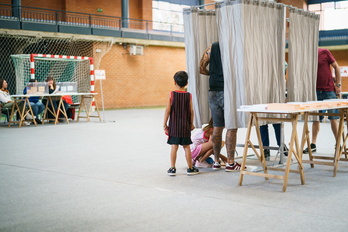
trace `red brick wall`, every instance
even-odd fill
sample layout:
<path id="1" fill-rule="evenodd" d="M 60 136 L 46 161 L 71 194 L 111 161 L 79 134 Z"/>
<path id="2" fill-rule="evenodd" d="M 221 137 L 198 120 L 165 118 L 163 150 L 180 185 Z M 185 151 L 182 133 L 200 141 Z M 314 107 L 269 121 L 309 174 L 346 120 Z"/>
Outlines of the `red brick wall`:
<path id="1" fill-rule="evenodd" d="M 1 0 L 1 4 L 12 4 L 12 0 Z"/>
<path id="2" fill-rule="evenodd" d="M 22 0 L 21 2 L 22 6 L 34 7 L 41 8 L 57 10 L 65 10 L 65 3 L 64 5 L 65 0 L 51 0 L 47 1 L 39 0 Z M 71 0 L 73 1 L 75 0 Z"/>
<path id="3" fill-rule="evenodd" d="M 103 87 L 105 108 L 141 107 L 146 106 L 162 106 L 166 104 L 169 91 L 174 89 L 173 75 L 177 71 L 186 69 L 185 51 L 184 48 L 157 47 L 151 46 L 144 47 L 144 56 L 132 56 L 128 54 L 128 50 L 124 49 L 122 45 L 113 45 L 112 49 L 105 55 L 101 61 L 99 69 L 106 69 L 106 80 L 103 81 Z M 96 83 L 96 92 L 100 92 L 100 84 L 98 80 Z M 100 94 L 97 98 L 98 105 L 101 102 Z"/>
<path id="4" fill-rule="evenodd" d="M 85 13 L 94 14 L 113 16 L 121 17 L 121 0 L 98 0 L 100 1 L 92 0 L 94 1 L 88 0 L 61 0 L 62 4 L 66 6 L 65 7 L 66 11 L 81 12 Z M 98 12 L 98 9 L 102 9 L 102 12 Z"/>

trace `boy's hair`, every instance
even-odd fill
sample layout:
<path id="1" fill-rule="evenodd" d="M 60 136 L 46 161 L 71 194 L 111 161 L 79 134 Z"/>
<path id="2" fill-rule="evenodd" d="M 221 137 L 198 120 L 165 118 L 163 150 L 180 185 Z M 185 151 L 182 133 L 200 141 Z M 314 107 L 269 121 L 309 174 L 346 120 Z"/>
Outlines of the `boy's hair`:
<path id="1" fill-rule="evenodd" d="M 175 73 L 174 78 L 174 79 L 176 83 L 177 84 L 181 87 L 185 87 L 187 85 L 188 81 L 188 74 L 184 71 L 179 71 Z"/>

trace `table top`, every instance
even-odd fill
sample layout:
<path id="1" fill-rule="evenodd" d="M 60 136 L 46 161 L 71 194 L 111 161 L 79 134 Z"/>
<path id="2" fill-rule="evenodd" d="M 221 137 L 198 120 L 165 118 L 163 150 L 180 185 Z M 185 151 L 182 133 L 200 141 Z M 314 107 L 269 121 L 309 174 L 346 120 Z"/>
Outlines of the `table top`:
<path id="1" fill-rule="evenodd" d="M 12 95 L 10 96 L 16 98 L 21 97 L 37 97 L 52 96 L 56 96 L 73 95 L 75 96 L 80 95 L 96 95 L 99 93 L 55 93 L 53 94 L 25 94 L 27 95 L 22 94 L 16 95 L 18 94 L 14 95 Z"/>
<path id="2" fill-rule="evenodd" d="M 291 114 L 316 111 L 322 110 L 339 109 L 341 109 L 348 108 L 348 105 L 332 106 L 311 107 L 308 107 L 304 109 L 291 110 L 287 109 L 281 110 L 271 109 L 273 110 L 266 109 L 266 108 L 268 104 L 257 104 L 255 105 L 249 105 L 241 106 L 241 108 L 237 109 L 237 111 L 242 112 L 262 113 L 266 113 L 287 114 Z M 328 103 L 329 102 L 347 102 L 348 100 L 346 99 L 330 99 L 332 100 L 327 100 Z M 297 104 L 304 104 L 319 103 L 326 102 L 326 101 L 314 101 L 312 102 L 302 102 Z M 295 104 L 297 103 L 292 103 Z"/>

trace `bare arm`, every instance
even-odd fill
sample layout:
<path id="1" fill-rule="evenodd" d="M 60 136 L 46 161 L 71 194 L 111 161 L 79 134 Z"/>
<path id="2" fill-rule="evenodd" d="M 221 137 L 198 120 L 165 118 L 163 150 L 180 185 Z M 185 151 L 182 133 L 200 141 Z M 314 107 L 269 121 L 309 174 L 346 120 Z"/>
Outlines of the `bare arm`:
<path id="1" fill-rule="evenodd" d="M 340 68 L 337 62 L 335 62 L 331 64 L 335 71 L 335 91 L 337 95 L 341 93 L 341 86 L 337 86 L 337 84 L 341 84 L 341 81 Z"/>
<path id="2" fill-rule="evenodd" d="M 210 47 L 205 50 L 203 55 L 200 61 L 200 73 L 204 75 L 209 75 L 209 70 L 208 72 L 207 67 L 210 61 L 210 57 L 211 47 Z"/>
<path id="3" fill-rule="evenodd" d="M 170 113 L 171 101 L 170 96 L 172 95 L 169 95 L 166 108 L 165 111 L 164 117 L 163 128 L 164 130 L 168 129 L 168 125 L 167 125 Z"/>

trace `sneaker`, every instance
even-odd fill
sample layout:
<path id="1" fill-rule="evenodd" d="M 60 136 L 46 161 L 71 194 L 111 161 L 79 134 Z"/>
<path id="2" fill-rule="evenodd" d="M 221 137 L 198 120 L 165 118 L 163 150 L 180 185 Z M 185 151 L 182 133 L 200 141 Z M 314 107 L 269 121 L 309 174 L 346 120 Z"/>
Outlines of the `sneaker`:
<path id="1" fill-rule="evenodd" d="M 212 167 L 214 169 L 212 170 L 217 170 L 221 169 L 221 164 L 219 162 L 215 162 Z"/>
<path id="2" fill-rule="evenodd" d="M 226 164 L 225 172 L 226 171 L 227 172 L 240 171 L 241 169 L 241 164 L 240 164 L 236 162 L 232 164 Z"/>
<path id="3" fill-rule="evenodd" d="M 187 175 L 195 175 L 199 174 L 199 171 L 196 167 L 192 166 L 192 168 L 188 168 L 187 171 Z"/>
<path id="4" fill-rule="evenodd" d="M 201 162 L 198 162 L 197 160 L 196 165 L 194 165 L 194 166 L 202 168 L 210 168 L 213 166 L 205 161 Z"/>
<path id="5" fill-rule="evenodd" d="M 26 115 L 26 120 L 32 120 L 34 118 L 29 114 Z"/>
<path id="6" fill-rule="evenodd" d="M 264 156 L 266 161 L 269 161 L 270 159 L 270 150 L 268 149 L 264 149 Z"/>
<path id="7" fill-rule="evenodd" d="M 23 121 L 24 125 L 29 126 L 32 124 L 30 122 L 24 121 L 24 123 Z"/>
<path id="8" fill-rule="evenodd" d="M 38 124 L 42 124 L 42 121 L 40 119 L 36 118 L 35 119 L 36 123 Z"/>
<path id="9" fill-rule="evenodd" d="M 312 143 L 310 144 L 310 148 L 312 152 L 316 152 L 316 145 Z M 309 152 L 308 147 L 304 150 L 303 149 L 303 153 L 306 154 Z"/>
<path id="10" fill-rule="evenodd" d="M 174 167 L 170 168 L 167 172 L 169 176 L 175 176 L 176 174 L 176 168 L 172 168 Z"/>

